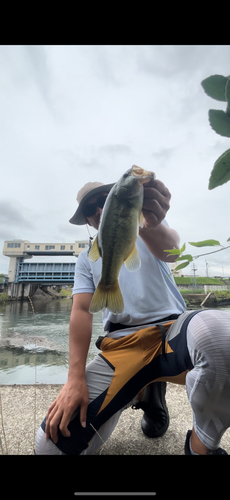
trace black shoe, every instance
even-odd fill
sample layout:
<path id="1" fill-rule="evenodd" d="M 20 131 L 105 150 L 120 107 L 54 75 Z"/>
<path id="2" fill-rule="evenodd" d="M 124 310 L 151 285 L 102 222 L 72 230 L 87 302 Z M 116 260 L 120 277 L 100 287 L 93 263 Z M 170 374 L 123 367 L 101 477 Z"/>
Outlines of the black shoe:
<path id="1" fill-rule="evenodd" d="M 167 431 L 169 424 L 169 416 L 168 409 L 166 403 L 165 397 L 166 391 L 166 382 L 152 382 L 147 388 L 147 396 L 146 394 L 147 401 L 138 403 L 132 407 L 136 409 L 141 408 L 144 412 L 141 423 L 141 427 L 143 432 L 147 437 L 152 438 L 156 438 L 160 437 Z"/>
<path id="2" fill-rule="evenodd" d="M 192 432 L 190 429 L 187 433 L 184 449 L 185 455 L 192 455 L 192 454 L 190 450 L 190 444 L 189 446 L 190 439 Z M 218 449 L 214 450 L 210 450 L 205 454 L 208 455 L 228 455 L 228 453 L 223 449 L 219 447 Z"/>

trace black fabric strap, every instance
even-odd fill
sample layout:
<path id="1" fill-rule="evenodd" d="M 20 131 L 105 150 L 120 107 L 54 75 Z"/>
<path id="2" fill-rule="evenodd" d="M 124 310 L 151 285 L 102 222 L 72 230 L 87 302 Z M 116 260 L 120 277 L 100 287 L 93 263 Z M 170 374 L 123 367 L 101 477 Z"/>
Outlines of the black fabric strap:
<path id="1" fill-rule="evenodd" d="M 123 329 L 130 328 L 135 328 L 139 327 L 141 329 L 147 327 L 149 326 L 147 325 L 156 325 L 160 322 L 166 322 L 168 321 L 177 319 L 180 315 L 178 314 L 173 314 L 161 319 L 156 320 L 158 321 L 153 321 L 149 323 L 140 325 L 126 325 L 118 323 L 110 323 L 108 330 L 109 333 Z"/>
<path id="2" fill-rule="evenodd" d="M 157 324 L 154 326 L 158 326 L 159 327 L 161 331 L 162 343 L 162 357 L 163 361 L 166 361 L 165 348 L 165 342 L 166 332 L 165 327 L 161 324 Z"/>

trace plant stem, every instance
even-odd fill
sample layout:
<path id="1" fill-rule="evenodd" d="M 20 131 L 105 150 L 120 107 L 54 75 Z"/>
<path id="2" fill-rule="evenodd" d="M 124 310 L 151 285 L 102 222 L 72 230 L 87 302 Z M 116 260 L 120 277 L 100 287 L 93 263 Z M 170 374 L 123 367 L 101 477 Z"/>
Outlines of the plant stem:
<path id="1" fill-rule="evenodd" d="M 230 247 L 230 245 L 229 245 L 225 247 L 222 247 L 221 249 L 214 251 L 202 254 L 195 256 L 193 256 L 193 259 L 196 259 L 202 256 L 203 256 L 219 252 L 225 250 Z"/>

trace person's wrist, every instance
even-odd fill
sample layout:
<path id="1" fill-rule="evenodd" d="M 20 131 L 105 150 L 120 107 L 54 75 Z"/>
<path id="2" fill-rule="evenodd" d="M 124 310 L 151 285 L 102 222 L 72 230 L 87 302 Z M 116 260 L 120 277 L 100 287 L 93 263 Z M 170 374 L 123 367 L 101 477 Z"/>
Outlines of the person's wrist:
<path id="1" fill-rule="evenodd" d="M 72 383 L 73 382 L 77 382 L 75 381 L 81 379 L 84 380 L 85 378 L 85 366 L 84 368 L 80 367 L 77 367 L 69 369 L 68 376 L 68 381 Z"/>

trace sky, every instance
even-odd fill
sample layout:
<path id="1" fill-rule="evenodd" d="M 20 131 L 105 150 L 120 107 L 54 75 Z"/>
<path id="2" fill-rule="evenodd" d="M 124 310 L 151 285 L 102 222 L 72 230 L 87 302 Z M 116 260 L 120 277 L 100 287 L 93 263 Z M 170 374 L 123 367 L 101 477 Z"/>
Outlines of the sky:
<path id="1" fill-rule="evenodd" d="M 11 45 L 0 47 L 0 140 L 1 162 L 0 237 L 1 250 L 5 240 L 17 239 L 28 240 L 33 243 L 67 243 L 88 238 L 86 226 L 75 226 L 68 222 L 77 208 L 76 193 L 86 182 L 95 181 L 107 183 L 116 182 L 126 170 L 134 164 L 155 172 L 157 178 L 161 180 L 171 192 L 171 205 L 167 215 L 168 224 L 179 232 L 181 244 L 186 243 L 186 252 L 195 255 L 214 250 L 193 248 L 188 242 L 216 238 L 224 247 L 230 235 L 229 218 L 230 182 L 213 190 L 208 190 L 208 183 L 211 171 L 216 160 L 230 146 L 229 139 L 216 134 L 209 125 L 208 116 L 209 109 L 226 109 L 226 104 L 212 99 L 206 95 L 201 85 L 202 80 L 213 74 L 230 75 L 230 46 L 195 45 Z M 221 252 L 202 257 L 195 261 L 197 275 L 205 276 L 207 268 L 209 276 L 230 276 L 230 248 Z M 9 258 L 0 251 L 0 273 L 8 273 Z M 190 275 L 192 269 L 189 265 L 183 272 Z M 68 262 L 75 259 L 68 257 Z"/>

